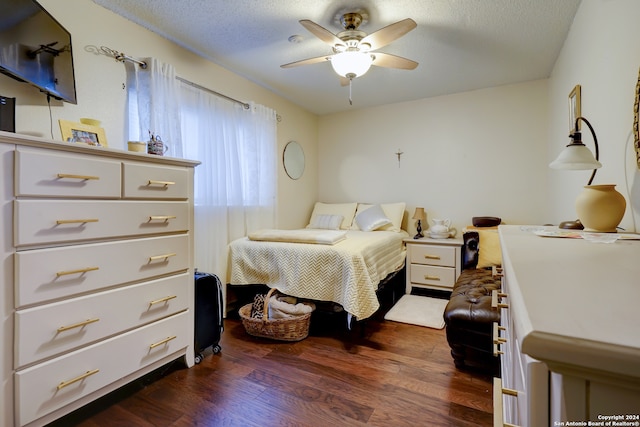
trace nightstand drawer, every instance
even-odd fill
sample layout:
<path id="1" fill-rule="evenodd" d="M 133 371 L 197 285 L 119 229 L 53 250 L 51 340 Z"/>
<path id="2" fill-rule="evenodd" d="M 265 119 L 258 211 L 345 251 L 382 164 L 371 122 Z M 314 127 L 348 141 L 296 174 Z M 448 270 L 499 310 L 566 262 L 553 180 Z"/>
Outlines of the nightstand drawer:
<path id="1" fill-rule="evenodd" d="M 432 285 L 442 287 L 448 287 L 452 288 L 456 279 L 456 269 L 449 267 L 444 267 L 415 264 L 410 264 L 410 272 L 411 282 L 415 284 Z"/>
<path id="2" fill-rule="evenodd" d="M 121 190 L 121 162 L 74 154 L 60 153 L 23 147 L 19 147 L 15 153 L 15 178 L 16 196 L 92 198 L 119 198 Z"/>
<path id="3" fill-rule="evenodd" d="M 411 247 L 410 263 L 415 264 L 421 264 L 443 266 L 452 267 L 456 266 L 456 248 L 447 246 L 423 245 L 415 245 Z"/>

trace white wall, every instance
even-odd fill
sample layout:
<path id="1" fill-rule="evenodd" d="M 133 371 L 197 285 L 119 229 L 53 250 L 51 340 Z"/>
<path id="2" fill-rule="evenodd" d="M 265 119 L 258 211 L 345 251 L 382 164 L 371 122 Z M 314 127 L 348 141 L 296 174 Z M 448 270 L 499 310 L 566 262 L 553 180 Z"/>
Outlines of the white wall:
<path id="1" fill-rule="evenodd" d="M 569 93 L 576 84 L 582 85 L 582 114 L 594 127 L 600 147 L 600 159 L 603 166 L 597 173 L 594 184 L 616 184 L 618 190 L 627 198 L 627 211 L 620 226 L 631 231 L 640 231 L 636 224 L 640 210 L 640 174 L 636 165 L 632 131 L 634 95 L 640 64 L 640 26 L 637 21 L 640 16 L 640 3 L 636 0 L 583 0 L 550 79 L 549 148 L 548 162 L 552 161 L 568 142 L 568 120 L 567 99 Z M 561 171 L 549 170 L 549 205 L 551 217 L 555 222 L 575 218 L 574 200 L 589 180 L 590 171 Z M 593 141 L 587 127 L 583 125 L 583 142 L 593 151 Z"/>
<path id="2" fill-rule="evenodd" d="M 93 117 L 102 121 L 110 148 L 126 149 L 124 130 L 124 109 L 126 92 L 123 88 L 125 73 L 124 65 L 98 51 L 103 45 L 135 57 L 158 57 L 161 61 L 173 64 L 179 76 L 242 101 L 253 101 L 275 109 L 283 119 L 278 125 L 278 148 L 279 158 L 287 141 L 294 139 L 301 143 L 309 160 L 302 180 L 292 181 L 287 177 L 280 162 L 278 177 L 278 223 L 284 227 L 296 226 L 308 218 L 308 211 L 317 197 L 317 165 L 315 161 L 317 140 L 317 117 L 310 113 L 242 77 L 199 57 L 171 42 L 87 0 L 40 0 L 40 2 L 72 35 L 78 102 L 77 106 L 52 100 L 51 121 L 46 101 L 46 96 L 27 84 L 19 82 L 0 74 L 0 94 L 17 98 L 16 121 L 16 131 L 61 140 L 58 119 L 77 121 L 82 117 Z"/>
<path id="3" fill-rule="evenodd" d="M 360 110 L 321 117 L 319 128 L 319 198 L 325 202 L 355 201 L 376 203 L 406 201 L 408 217 L 417 205 L 425 208 L 429 225 L 432 218 L 449 218 L 457 229 L 470 224 L 472 216 L 499 216 L 507 223 L 546 223 L 544 203 L 546 199 L 547 80 L 543 80 Z M 395 153 L 399 150 L 403 152 L 399 165 Z M 411 233 L 415 228 L 412 219 L 407 226 Z"/>

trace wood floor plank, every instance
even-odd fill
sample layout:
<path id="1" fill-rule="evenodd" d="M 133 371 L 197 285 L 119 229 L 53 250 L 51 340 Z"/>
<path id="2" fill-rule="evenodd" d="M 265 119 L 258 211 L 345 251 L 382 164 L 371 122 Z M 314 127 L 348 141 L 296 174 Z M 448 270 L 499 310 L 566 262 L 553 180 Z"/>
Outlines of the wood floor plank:
<path id="1" fill-rule="evenodd" d="M 208 350 L 202 363 L 187 370 L 179 361 L 67 416 L 54 423 L 50 427 L 74 426 L 95 427 L 125 426 L 129 427 L 256 426 L 310 427 L 341 426 L 442 426 L 479 427 L 492 425 L 492 378 L 489 374 L 456 369 L 451 358 L 444 331 L 376 319 L 368 321 L 363 333 L 358 330 L 348 331 L 340 321 L 340 327 L 321 328 L 303 341 L 290 343 L 250 337 L 238 319 L 227 319 L 221 342 L 222 352 L 214 355 Z"/>

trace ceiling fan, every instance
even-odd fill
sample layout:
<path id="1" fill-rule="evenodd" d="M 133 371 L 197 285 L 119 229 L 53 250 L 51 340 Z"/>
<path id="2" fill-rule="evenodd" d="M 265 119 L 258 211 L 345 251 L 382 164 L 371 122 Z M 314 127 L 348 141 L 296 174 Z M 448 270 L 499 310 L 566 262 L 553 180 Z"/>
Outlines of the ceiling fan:
<path id="1" fill-rule="evenodd" d="M 326 61 L 330 61 L 335 72 L 344 78 L 342 84 L 349 84 L 351 80 L 361 76 L 367 72 L 371 65 L 390 68 L 411 70 L 419 66 L 417 62 L 398 56 L 374 51 L 389 44 L 414 29 L 418 25 L 412 19 L 408 18 L 389 25 L 368 35 L 364 32 L 358 29 L 363 21 L 363 14 L 367 13 L 352 12 L 343 14 L 340 19 L 344 31 L 334 34 L 318 24 L 309 20 L 299 20 L 300 24 L 317 37 L 332 47 L 334 54 L 310 58 L 281 65 L 282 68 L 287 68 L 317 63 Z"/>

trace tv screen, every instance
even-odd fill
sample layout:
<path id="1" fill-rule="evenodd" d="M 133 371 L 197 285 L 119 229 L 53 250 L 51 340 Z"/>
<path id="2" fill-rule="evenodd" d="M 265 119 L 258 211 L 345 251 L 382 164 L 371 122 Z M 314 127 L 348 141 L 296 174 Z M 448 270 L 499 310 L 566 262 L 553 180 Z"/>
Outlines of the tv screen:
<path id="1" fill-rule="evenodd" d="M 34 0 L 0 0 L 0 72 L 14 78 L 31 84 L 53 97 L 73 104 L 77 104 L 72 51 L 71 36 L 41 5 Z"/>

